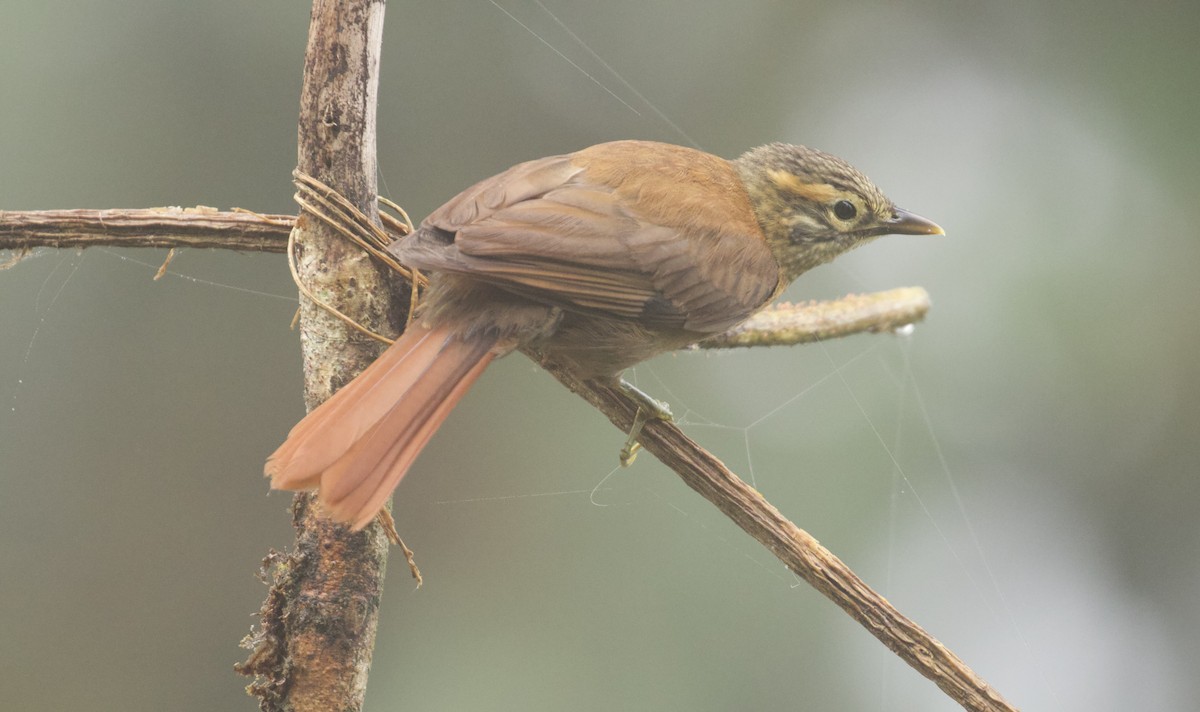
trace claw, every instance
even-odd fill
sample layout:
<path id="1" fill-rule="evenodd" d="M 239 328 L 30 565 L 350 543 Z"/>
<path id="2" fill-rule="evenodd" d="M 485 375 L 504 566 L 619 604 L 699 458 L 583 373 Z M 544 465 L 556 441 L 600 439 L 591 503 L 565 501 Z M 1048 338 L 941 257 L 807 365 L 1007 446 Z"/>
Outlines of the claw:
<path id="1" fill-rule="evenodd" d="M 633 463 L 642 445 L 637 441 L 646 422 L 652 418 L 669 422 L 673 420 L 669 405 L 650 396 L 621 378 L 617 385 L 618 389 L 627 396 L 638 403 L 638 408 L 632 425 L 624 445 L 620 453 L 620 462 L 622 467 L 627 467 Z"/>

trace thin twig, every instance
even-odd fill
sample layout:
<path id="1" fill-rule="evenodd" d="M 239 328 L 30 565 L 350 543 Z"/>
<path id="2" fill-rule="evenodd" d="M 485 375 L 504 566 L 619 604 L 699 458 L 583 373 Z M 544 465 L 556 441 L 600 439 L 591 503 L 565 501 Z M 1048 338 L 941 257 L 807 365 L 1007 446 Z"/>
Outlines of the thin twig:
<path id="1" fill-rule="evenodd" d="M 394 343 L 394 339 L 382 335 L 362 325 L 357 321 L 319 297 L 309 289 L 300 275 L 295 261 L 295 232 L 294 230 L 288 241 L 287 259 L 290 272 L 294 282 L 301 294 L 311 302 L 356 331 L 375 340 L 388 345 Z M 293 326 L 298 322 L 300 315 L 299 308 L 292 322 Z M 312 212 L 313 208 L 305 206 L 306 211 Z"/>
<path id="2" fill-rule="evenodd" d="M 406 323 L 410 322 L 414 316 L 420 290 L 429 284 L 427 278 L 417 270 L 401 264 L 387 249 L 394 242 L 412 233 L 414 229 L 411 219 L 402 207 L 382 196 L 377 196 L 376 203 L 401 214 L 403 222 L 382 211 L 377 214 L 386 229 L 379 226 L 360 210 L 331 188 L 315 178 L 297 169 L 292 174 L 298 189 L 295 199 L 305 211 L 324 222 L 332 229 L 361 248 L 378 261 L 405 279 L 410 286 L 409 309 Z M 288 257 L 293 278 L 303 293 L 335 316 L 384 343 L 391 344 L 393 340 L 363 329 L 309 292 L 300 280 L 294 266 L 294 251 L 289 240 Z"/>
<path id="3" fill-rule="evenodd" d="M 297 169 L 292 174 L 298 189 L 294 199 L 306 211 L 320 219 L 345 238 L 356 244 L 377 260 L 409 281 L 417 280 L 413 272 L 399 262 L 386 248 L 395 240 L 375 222 L 337 192 L 319 180 Z M 402 225 L 405 230 L 401 236 L 411 233 L 411 222 Z M 400 226 L 398 222 L 392 221 L 391 225 Z M 386 205 L 395 206 L 390 200 Z"/>
<path id="4" fill-rule="evenodd" d="M 171 246 L 163 262 L 154 275 L 152 279 L 156 281 L 160 280 L 167 272 L 170 264 L 175 257 L 177 248 Z"/>

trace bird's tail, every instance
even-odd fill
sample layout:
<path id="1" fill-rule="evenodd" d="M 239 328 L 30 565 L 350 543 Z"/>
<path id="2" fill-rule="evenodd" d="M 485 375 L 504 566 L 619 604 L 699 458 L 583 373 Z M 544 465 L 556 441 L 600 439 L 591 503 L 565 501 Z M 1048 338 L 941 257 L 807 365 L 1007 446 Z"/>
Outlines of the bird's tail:
<path id="1" fill-rule="evenodd" d="M 369 524 L 447 415 L 494 357 L 495 339 L 485 336 L 463 339 L 442 328 L 427 328 L 414 323 L 376 361 L 342 389 L 310 413 L 291 430 L 286 441 L 268 458 L 264 471 L 274 489 L 295 490 L 318 488 L 324 510 L 333 518 L 351 524 L 356 531 Z"/>

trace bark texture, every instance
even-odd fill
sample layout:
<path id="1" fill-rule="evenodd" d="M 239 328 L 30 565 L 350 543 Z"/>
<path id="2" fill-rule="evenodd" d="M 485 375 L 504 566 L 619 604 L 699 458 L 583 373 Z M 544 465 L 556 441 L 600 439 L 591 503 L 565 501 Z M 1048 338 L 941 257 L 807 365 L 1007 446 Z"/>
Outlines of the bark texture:
<path id="1" fill-rule="evenodd" d="M 204 205 L 190 208 L 172 207 L 141 209 L 14 211 L 0 211 L 0 250 L 25 250 L 39 247 L 74 248 L 101 246 L 129 247 L 220 248 L 252 252 L 284 252 L 294 216 L 262 215 L 245 212 L 224 212 Z"/>
<path id="2" fill-rule="evenodd" d="M 252 654 L 238 669 L 256 678 L 249 688 L 264 710 L 325 711 L 360 710 L 363 704 L 376 630 L 389 542 L 378 522 L 357 534 L 322 517 L 315 496 L 298 494 L 292 509 L 297 541 L 291 554 L 270 554 L 264 564 L 271 584 L 259 629 L 245 641 Z M 385 3 L 381 0 L 315 0 L 305 61 L 298 134 L 298 169 L 332 187 L 377 223 L 375 121 L 379 59 Z M 317 297 L 377 333 L 396 334 L 407 311 L 407 287 L 393 274 L 322 222 L 303 212 L 295 223 L 298 276 Z M 306 300 L 302 300 L 300 323 L 305 379 L 305 399 L 310 410 L 352 379 L 377 356 L 382 346 Z"/>

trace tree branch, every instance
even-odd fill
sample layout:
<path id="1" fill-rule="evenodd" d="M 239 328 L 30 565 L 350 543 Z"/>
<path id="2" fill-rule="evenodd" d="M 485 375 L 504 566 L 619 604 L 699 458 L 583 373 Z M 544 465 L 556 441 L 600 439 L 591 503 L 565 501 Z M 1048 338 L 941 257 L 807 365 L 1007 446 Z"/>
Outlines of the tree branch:
<path id="1" fill-rule="evenodd" d="M 756 491 L 741 480 L 720 461 L 681 432 L 673 423 L 654 420 L 647 422 L 638 441 L 693 488 L 780 559 L 791 570 L 848 613 L 880 641 L 967 710 L 986 712 L 1015 712 L 1015 708 L 947 648 L 876 593 L 817 540 L 788 520 Z M 603 413 L 622 431 L 629 431 L 637 406 L 616 389 L 577 379 L 566 372 L 544 364 L 559 381 Z"/>
<path id="2" fill-rule="evenodd" d="M 79 248 L 98 246 L 141 247 L 173 247 L 220 248 L 251 252 L 284 252 L 295 216 L 253 214 L 246 212 L 225 212 L 199 205 L 193 208 L 170 207 L 143 209 L 17 211 L 0 211 L 0 250 L 24 250 L 38 247 Z"/>
<path id="3" fill-rule="evenodd" d="M 262 612 L 261 628 L 243 642 L 253 650 L 239 671 L 256 677 L 249 690 L 259 697 L 262 710 L 315 711 L 361 710 L 374 643 L 388 547 L 383 528 L 377 523 L 356 534 L 322 516 L 317 498 L 304 492 L 294 499 L 295 550 L 287 556 L 272 553 L 265 562 L 273 583 Z M 314 0 L 305 62 L 299 124 L 298 170 L 332 187 L 372 221 L 378 223 L 375 151 L 375 118 L 384 0 Z M 379 265 L 325 223 L 304 212 L 296 222 L 297 271 L 307 288 L 318 298 L 377 333 L 397 333 L 407 311 L 407 289 L 397 289 L 397 275 Z M 361 335 L 305 298 L 300 323 L 304 365 L 306 402 L 311 410 L 365 368 L 379 354 L 380 344 Z"/>
<path id="4" fill-rule="evenodd" d="M 891 331 L 923 320 L 931 305 L 928 293 L 920 287 L 909 287 L 862 295 L 851 295 L 835 300 L 801 304 L 779 303 L 762 310 L 732 329 L 697 344 L 697 348 L 723 348 L 777 345 L 794 345 L 847 336 L 857 333 Z"/>

